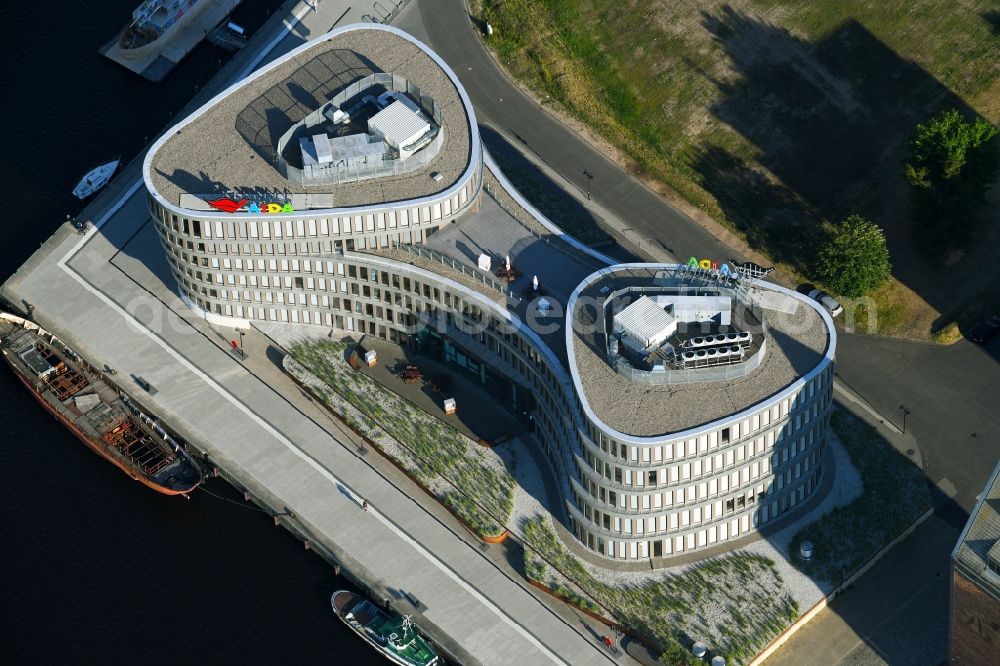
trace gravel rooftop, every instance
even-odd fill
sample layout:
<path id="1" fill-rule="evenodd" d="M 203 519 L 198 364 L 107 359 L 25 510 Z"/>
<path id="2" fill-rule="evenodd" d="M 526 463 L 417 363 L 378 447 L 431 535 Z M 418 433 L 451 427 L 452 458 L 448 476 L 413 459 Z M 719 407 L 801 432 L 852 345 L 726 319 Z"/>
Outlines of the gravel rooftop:
<path id="1" fill-rule="evenodd" d="M 662 385 L 649 385 L 635 382 L 615 372 L 604 354 L 594 351 L 593 311 L 578 307 L 573 315 L 577 323 L 570 356 L 574 359 L 584 396 L 595 414 L 608 426 L 620 432 L 641 437 L 663 435 L 695 427 L 743 410 L 775 394 L 815 367 L 821 360 L 830 342 L 828 331 L 820 314 L 808 305 L 796 301 L 793 315 L 765 309 L 764 314 L 769 326 L 766 355 L 758 368 L 744 377 L 723 381 Z M 649 284 L 656 270 L 643 269 L 616 272 L 618 279 L 627 278 L 630 284 Z M 591 284 L 582 294 L 595 296 L 606 279 Z"/>
<path id="2" fill-rule="evenodd" d="M 403 201 L 431 195 L 451 187 L 466 169 L 471 155 L 470 123 L 457 89 L 439 65 L 416 45 L 390 32 L 359 28 L 319 42 L 260 77 L 244 83 L 182 129 L 165 141 L 150 162 L 154 187 L 171 203 L 179 203 L 180 193 L 205 194 L 247 189 L 299 192 L 332 192 L 336 208 Z M 273 165 L 273 155 L 281 135 L 351 82 L 376 72 L 389 72 L 406 78 L 434 99 L 441 111 L 444 142 L 438 155 L 424 168 L 410 174 L 382 177 L 346 184 L 315 186 L 299 186 L 284 178 Z M 438 171 L 444 177 L 437 183 L 430 176 L 430 171 Z"/>

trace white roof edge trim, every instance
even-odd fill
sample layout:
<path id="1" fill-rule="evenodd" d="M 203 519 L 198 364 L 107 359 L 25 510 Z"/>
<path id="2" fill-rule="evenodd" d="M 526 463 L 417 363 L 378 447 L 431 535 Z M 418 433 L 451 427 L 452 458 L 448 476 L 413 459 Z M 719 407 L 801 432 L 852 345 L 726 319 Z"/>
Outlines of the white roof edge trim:
<path id="1" fill-rule="evenodd" d="M 482 148 L 478 125 L 472 103 L 455 73 L 442 58 L 425 44 L 411 35 L 395 27 L 382 24 L 356 23 L 336 28 L 296 48 L 230 85 L 160 136 L 148 150 L 143 160 L 142 173 L 145 186 L 158 203 L 174 213 L 185 215 L 198 214 L 206 211 L 192 211 L 171 203 L 153 187 L 151 176 L 151 162 L 156 153 L 169 138 L 198 118 L 224 98 L 242 86 L 268 73 L 290 59 L 324 41 L 352 31 L 365 30 L 378 30 L 393 34 L 413 44 L 430 57 L 444 72 L 456 88 L 465 110 L 470 134 L 470 159 L 465 171 L 448 190 L 417 199 L 393 202 L 389 204 L 371 204 L 344 208 L 312 209 L 307 214 L 328 215 L 350 211 L 380 208 L 399 208 L 433 202 L 456 194 L 472 176 L 476 168 L 482 165 Z M 305 211 L 298 211 L 291 215 L 269 214 L 267 219 L 286 219 L 301 218 Z M 247 213 L 235 213 L 224 216 L 228 219 L 246 219 L 255 215 Z"/>
<path id="2" fill-rule="evenodd" d="M 567 303 L 566 340 L 567 359 L 574 388 L 585 416 L 600 430 L 619 441 L 630 445 L 651 446 L 696 436 L 751 416 L 763 402 L 780 400 L 804 385 L 834 362 L 837 337 L 832 318 L 819 304 L 796 292 L 772 283 L 758 280 L 754 284 L 792 297 L 808 305 L 818 312 L 827 326 L 828 341 L 823 359 L 810 371 L 776 393 L 772 394 L 741 411 L 694 427 L 662 435 L 638 436 L 623 433 L 609 426 L 592 411 L 580 381 L 575 357 L 572 315 L 578 297 L 583 290 L 596 281 L 614 273 L 630 269 L 667 270 L 680 268 L 684 264 L 642 263 L 619 264 L 598 270 L 586 277 L 572 293 Z"/>

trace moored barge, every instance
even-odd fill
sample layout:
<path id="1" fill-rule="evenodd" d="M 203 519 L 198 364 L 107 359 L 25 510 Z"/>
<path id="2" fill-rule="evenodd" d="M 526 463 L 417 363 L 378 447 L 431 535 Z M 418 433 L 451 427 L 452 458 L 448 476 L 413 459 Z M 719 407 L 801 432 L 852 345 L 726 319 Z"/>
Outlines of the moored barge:
<path id="1" fill-rule="evenodd" d="M 425 639 L 419 635 L 409 617 L 381 609 L 364 597 L 348 591 L 341 590 L 334 593 L 331 599 L 331 605 L 338 618 L 391 662 L 400 666 L 440 666 L 441 661 Z"/>
<path id="2" fill-rule="evenodd" d="M 113 384 L 99 371 L 93 368 L 60 340 L 34 323 L 12 314 L 0 311 L 0 349 L 6 362 L 41 405 L 92 450 L 116 466 L 132 478 L 161 493 L 169 495 L 185 495 L 193 491 L 203 480 L 201 469 L 173 436 L 156 423 L 155 419 L 142 411 L 125 392 Z"/>

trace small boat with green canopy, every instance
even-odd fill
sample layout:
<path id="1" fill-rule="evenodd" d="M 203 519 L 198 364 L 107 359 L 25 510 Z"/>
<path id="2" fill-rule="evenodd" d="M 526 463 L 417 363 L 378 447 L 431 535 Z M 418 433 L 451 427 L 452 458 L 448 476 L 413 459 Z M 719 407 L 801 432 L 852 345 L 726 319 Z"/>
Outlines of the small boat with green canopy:
<path id="1" fill-rule="evenodd" d="M 367 599 L 351 592 L 342 590 L 334 593 L 331 599 L 331 605 L 338 618 L 393 663 L 403 666 L 437 666 L 442 662 L 424 638 L 418 634 L 410 616 L 404 616 L 380 608 Z"/>

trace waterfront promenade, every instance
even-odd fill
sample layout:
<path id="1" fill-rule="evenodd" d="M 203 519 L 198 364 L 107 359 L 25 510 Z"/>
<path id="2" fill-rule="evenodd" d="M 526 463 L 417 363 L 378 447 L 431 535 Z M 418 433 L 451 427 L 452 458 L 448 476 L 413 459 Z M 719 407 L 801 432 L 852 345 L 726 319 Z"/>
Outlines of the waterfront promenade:
<path id="1" fill-rule="evenodd" d="M 233 331 L 219 331 L 195 317 L 176 296 L 146 208 L 138 162 L 133 162 L 79 219 L 92 224 L 84 236 L 65 224 L 3 287 L 3 295 L 68 342 L 95 365 L 115 368 L 115 379 L 210 458 L 233 480 L 275 511 L 288 514 L 280 520 L 338 559 L 350 574 L 406 614 L 412 612 L 419 625 L 461 663 L 594 664 L 616 661 L 598 644 L 599 631 L 569 610 L 542 603 L 537 594 L 409 481 L 380 462 L 374 452 L 361 453 L 357 439 L 308 403 L 276 368 L 266 340 L 254 332 L 244 340 L 249 355 L 245 362 L 227 348 Z M 288 18 L 271 21 L 203 93 L 201 101 L 258 65 L 338 25 L 360 20 L 367 9 L 332 0 L 291 4 Z M 134 380 L 141 377 L 152 389 L 145 394 Z M 369 502 L 369 512 L 361 511 L 361 500 Z"/>

